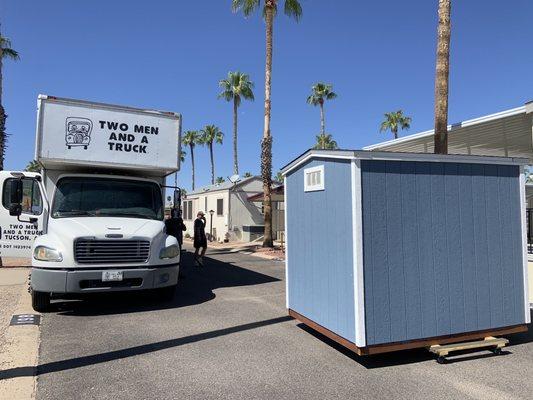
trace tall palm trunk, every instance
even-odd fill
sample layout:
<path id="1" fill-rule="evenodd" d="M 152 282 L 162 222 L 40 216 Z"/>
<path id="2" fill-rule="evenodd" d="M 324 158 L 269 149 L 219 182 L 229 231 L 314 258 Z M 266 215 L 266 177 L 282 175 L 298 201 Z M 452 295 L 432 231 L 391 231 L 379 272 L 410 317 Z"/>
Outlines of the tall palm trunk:
<path id="1" fill-rule="evenodd" d="M 263 202 L 264 208 L 264 234 L 263 247 L 273 247 L 272 222 L 271 182 L 272 164 L 272 139 L 270 130 L 271 108 L 271 79 L 272 67 L 273 45 L 273 22 L 274 10 L 272 0 L 266 2 L 265 14 L 266 26 L 266 54 L 265 77 L 265 107 L 264 130 L 261 146 L 261 167 L 263 184 L 264 198 Z"/>
<path id="2" fill-rule="evenodd" d="M 195 188 L 195 170 L 194 151 L 194 146 L 192 145 L 190 145 L 191 160 L 192 168 L 192 189 L 194 192 Z"/>
<path id="3" fill-rule="evenodd" d="M 0 45 L 0 171 L 4 169 L 5 147 L 6 141 L 5 124 L 6 120 L 6 116 L 2 101 L 3 85 L 3 76 L 2 72 L 3 66 L 3 50 Z"/>
<path id="4" fill-rule="evenodd" d="M 395 129 L 393 130 L 392 130 L 394 137 L 394 139 L 398 139 L 398 131 L 399 130 Z"/>
<path id="5" fill-rule="evenodd" d="M 238 107 L 237 100 L 238 99 L 234 98 L 233 119 L 233 144 L 234 170 L 234 174 L 237 175 L 239 174 L 238 159 L 238 146 L 237 142 L 238 138 L 237 128 L 238 124 Z"/>
<path id="6" fill-rule="evenodd" d="M 325 122 L 324 107 L 324 103 L 322 100 L 320 103 L 321 121 L 321 134 L 324 135 L 325 133 Z"/>
<path id="7" fill-rule="evenodd" d="M 214 184 L 215 182 L 214 162 L 213 150 L 213 142 L 209 143 L 209 147 L 211 166 L 211 184 Z"/>
<path id="8" fill-rule="evenodd" d="M 448 154 L 448 134 L 447 130 L 448 120 L 448 101 L 449 79 L 449 57 L 450 49 L 451 27 L 450 15 L 451 13 L 451 0 L 439 0 L 438 21 L 438 33 L 437 54 L 436 67 L 435 90 L 435 119 L 434 142 L 434 152 L 437 154 Z"/>

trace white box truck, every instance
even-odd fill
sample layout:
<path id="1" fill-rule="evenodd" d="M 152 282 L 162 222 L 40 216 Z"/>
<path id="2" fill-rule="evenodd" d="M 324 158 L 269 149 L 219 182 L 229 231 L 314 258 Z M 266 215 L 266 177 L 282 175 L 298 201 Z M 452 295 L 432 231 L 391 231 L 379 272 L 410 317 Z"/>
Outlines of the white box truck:
<path id="1" fill-rule="evenodd" d="M 1 171 L 2 205 L 0 212 L 0 257 L 32 257 L 31 290 L 33 307 L 37 311 L 45 311 L 49 306 L 51 297 L 74 293 L 103 292 L 158 289 L 165 298 L 172 297 L 178 280 L 180 249 L 176 238 L 166 234 L 164 218 L 165 177 L 179 170 L 181 116 L 174 113 L 139 109 L 40 95 L 38 103 L 35 158 L 42 166 L 41 173 Z M 179 190 L 175 188 L 175 204 L 179 204 Z"/>

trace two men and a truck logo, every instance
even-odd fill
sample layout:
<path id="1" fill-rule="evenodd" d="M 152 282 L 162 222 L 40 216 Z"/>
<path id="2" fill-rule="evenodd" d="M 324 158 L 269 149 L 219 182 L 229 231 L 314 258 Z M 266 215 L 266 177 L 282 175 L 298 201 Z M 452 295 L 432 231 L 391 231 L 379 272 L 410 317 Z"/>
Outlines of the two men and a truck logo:
<path id="1" fill-rule="evenodd" d="M 102 120 L 97 123 L 99 123 L 99 128 L 103 130 L 107 129 L 109 132 L 108 146 L 110 151 L 130 152 L 146 154 L 149 142 L 148 135 L 159 135 L 159 127 L 137 124 L 133 125 L 133 133 L 129 132 L 130 126 L 126 123 L 115 122 Z M 86 150 L 91 142 L 91 134 L 93 130 L 93 123 L 90 119 L 81 117 L 66 117 L 66 124 L 65 141 L 68 149 L 72 149 L 72 147 L 82 147 Z M 135 134 L 140 134 L 140 144 L 138 141 L 139 137 Z"/>
<path id="2" fill-rule="evenodd" d="M 67 148 L 70 149 L 74 146 L 82 146 L 87 149 L 91 139 L 91 133 L 93 125 L 92 121 L 86 118 L 72 117 L 68 117 L 66 120 L 66 134 L 65 139 Z"/>

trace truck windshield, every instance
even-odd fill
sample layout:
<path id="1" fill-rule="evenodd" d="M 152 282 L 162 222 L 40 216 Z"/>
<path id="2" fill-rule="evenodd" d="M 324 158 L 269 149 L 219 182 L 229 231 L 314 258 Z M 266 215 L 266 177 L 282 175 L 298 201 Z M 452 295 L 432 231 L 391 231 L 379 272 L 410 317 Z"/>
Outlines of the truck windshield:
<path id="1" fill-rule="evenodd" d="M 52 208 L 52 218 L 59 218 L 85 216 L 99 216 L 130 217 L 163 220 L 163 207 L 160 187 L 156 183 L 147 182 L 89 177 L 78 178 L 63 178 L 58 183 Z"/>

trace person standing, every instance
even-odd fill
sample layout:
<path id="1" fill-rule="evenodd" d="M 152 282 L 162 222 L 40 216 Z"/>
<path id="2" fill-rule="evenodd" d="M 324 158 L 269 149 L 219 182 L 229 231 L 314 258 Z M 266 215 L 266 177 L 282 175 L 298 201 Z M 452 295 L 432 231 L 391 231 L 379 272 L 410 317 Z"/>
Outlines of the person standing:
<path id="1" fill-rule="evenodd" d="M 170 217 L 165 222 L 166 230 L 167 234 L 176 237 L 179 244 L 180 251 L 183 245 L 183 233 L 186 229 L 186 227 L 180 214 L 181 214 L 178 208 L 172 208 Z"/>
<path id="2" fill-rule="evenodd" d="M 203 211 L 199 211 L 196 219 L 194 222 L 194 245 L 195 251 L 194 258 L 196 266 L 203 266 L 203 256 L 205 255 L 207 248 L 207 238 L 205 232 L 206 220 L 205 215 Z"/>

